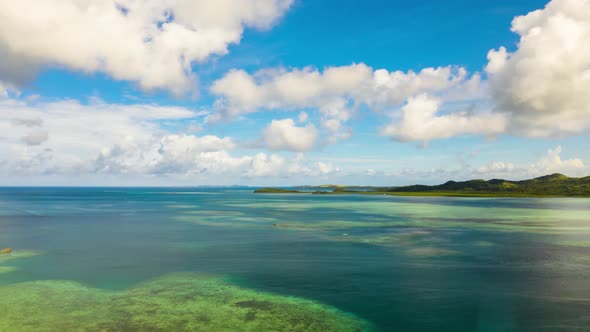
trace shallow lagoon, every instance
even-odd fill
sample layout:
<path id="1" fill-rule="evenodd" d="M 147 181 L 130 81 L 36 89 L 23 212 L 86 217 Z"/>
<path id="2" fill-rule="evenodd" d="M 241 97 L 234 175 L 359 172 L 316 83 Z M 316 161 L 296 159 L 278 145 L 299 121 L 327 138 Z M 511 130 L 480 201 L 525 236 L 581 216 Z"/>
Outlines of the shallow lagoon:
<path id="1" fill-rule="evenodd" d="M 300 195 L 254 195 L 251 189 L 127 188 L 5 188 L 0 190 L 0 247 L 13 247 L 14 253 L 0 257 L 0 330 L 11 328 L 56 330 L 77 322 L 87 330 L 212 329 L 339 330 L 428 331 L 568 330 L 590 326 L 590 199 L 508 198 L 472 198 Z M 36 297 L 45 299 L 41 302 L 29 301 Z"/>

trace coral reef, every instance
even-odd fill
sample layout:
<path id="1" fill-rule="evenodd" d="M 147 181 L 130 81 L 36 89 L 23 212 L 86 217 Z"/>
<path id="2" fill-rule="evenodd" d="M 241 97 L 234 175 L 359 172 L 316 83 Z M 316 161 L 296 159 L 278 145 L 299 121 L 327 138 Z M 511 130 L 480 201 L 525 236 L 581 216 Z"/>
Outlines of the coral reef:
<path id="1" fill-rule="evenodd" d="M 17 268 L 16 267 L 8 266 L 0 266 L 0 275 L 13 272 L 17 270 Z"/>
<path id="2" fill-rule="evenodd" d="M 414 256 L 427 257 L 434 257 L 449 256 L 458 255 L 461 253 L 460 252 L 453 250 L 439 248 L 429 247 L 424 247 L 420 248 L 416 248 L 408 250 L 407 253 Z"/>
<path id="3" fill-rule="evenodd" d="M 325 305 L 308 300 L 265 293 L 239 287 L 217 277 L 188 274 L 175 274 L 141 284 L 127 291 L 112 292 L 91 288 L 69 281 L 52 281 L 30 282 L 0 287 L 1 331 L 70 331 L 74 330 L 93 331 L 362 331 L 371 330 L 370 325 L 363 320 Z"/>
<path id="4" fill-rule="evenodd" d="M 3 254 L 0 255 L 0 264 L 6 261 L 11 261 L 13 260 L 29 258 L 43 254 L 42 252 L 33 250 L 11 250 L 11 252 Z"/>

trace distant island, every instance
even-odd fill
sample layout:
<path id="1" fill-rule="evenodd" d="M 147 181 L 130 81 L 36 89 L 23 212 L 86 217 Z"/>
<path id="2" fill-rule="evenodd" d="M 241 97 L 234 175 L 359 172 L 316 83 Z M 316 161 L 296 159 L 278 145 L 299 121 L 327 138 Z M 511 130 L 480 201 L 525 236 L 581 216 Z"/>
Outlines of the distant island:
<path id="1" fill-rule="evenodd" d="M 573 178 L 557 173 L 527 180 L 513 181 L 500 179 L 484 180 L 480 179 L 465 181 L 449 181 L 443 184 L 430 186 L 426 185 L 416 185 L 393 187 L 353 186 L 337 185 L 303 186 L 291 188 L 263 188 L 255 190 L 255 193 L 280 194 L 320 194 L 324 195 L 345 194 L 414 196 L 445 196 L 468 197 L 590 197 L 590 176 L 579 178 Z"/>

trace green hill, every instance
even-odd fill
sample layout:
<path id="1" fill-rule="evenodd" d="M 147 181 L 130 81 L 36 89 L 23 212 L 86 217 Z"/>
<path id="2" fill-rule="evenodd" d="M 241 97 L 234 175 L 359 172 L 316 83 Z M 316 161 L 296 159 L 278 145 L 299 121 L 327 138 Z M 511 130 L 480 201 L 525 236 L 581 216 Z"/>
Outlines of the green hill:
<path id="1" fill-rule="evenodd" d="M 513 181 L 498 179 L 494 179 L 486 181 L 479 179 L 460 182 L 450 181 L 440 185 L 429 186 L 421 185 L 416 185 L 400 187 L 380 188 L 376 191 L 399 193 L 411 192 L 420 193 L 453 192 L 462 193 L 473 193 L 529 195 L 568 196 L 590 196 L 590 176 L 579 178 L 571 178 L 561 174 L 552 174 L 532 179 L 520 181 Z"/>
<path id="2" fill-rule="evenodd" d="M 415 185 L 396 187 L 373 187 L 339 186 L 330 191 L 318 191 L 313 194 L 365 194 L 374 195 L 378 194 L 412 196 L 440 196 L 511 197 L 546 196 L 573 197 L 590 197 L 590 176 L 579 178 L 572 178 L 557 173 L 527 180 L 517 181 L 498 179 L 487 180 L 478 179 L 466 181 L 449 181 L 443 184 L 430 186 L 426 185 Z M 259 193 L 301 193 L 301 191 L 277 188 L 265 188 L 255 191 Z M 317 189 L 323 189 L 327 186 L 318 186 Z"/>

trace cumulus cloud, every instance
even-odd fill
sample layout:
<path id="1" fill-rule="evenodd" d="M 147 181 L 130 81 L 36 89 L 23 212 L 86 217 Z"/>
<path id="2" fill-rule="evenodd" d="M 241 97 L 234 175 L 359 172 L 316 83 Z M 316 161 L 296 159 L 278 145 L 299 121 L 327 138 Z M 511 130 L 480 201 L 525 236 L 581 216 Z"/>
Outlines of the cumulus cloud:
<path id="1" fill-rule="evenodd" d="M 151 0 L 147 1 L 129 0 L 106 1 L 96 0 L 50 0 L 42 1 L 26 0 L 20 1 L 0 0 L 0 58 L 0 77 L 16 84 L 21 84 L 31 79 L 40 68 L 50 65 L 62 66 L 69 69 L 88 73 L 103 72 L 116 79 L 137 82 L 143 90 L 166 89 L 178 94 L 188 92 L 195 79 L 190 65 L 207 60 L 210 56 L 227 54 L 229 44 L 239 42 L 246 26 L 264 30 L 277 21 L 291 5 L 292 0 L 219 0 L 214 2 L 203 0 Z"/>
<path id="2" fill-rule="evenodd" d="M 18 126 L 33 127 L 40 127 L 44 124 L 43 123 L 42 119 L 38 118 L 15 118 L 17 119 L 13 119 L 13 123 Z"/>
<path id="3" fill-rule="evenodd" d="M 478 175 L 483 175 L 487 177 L 496 177 L 514 179 L 520 179 L 536 177 L 554 173 L 562 173 L 571 176 L 585 176 L 589 170 L 581 158 L 561 159 L 562 148 L 561 145 L 552 149 L 548 149 L 545 155 L 535 162 L 528 164 L 516 164 L 511 162 L 493 161 L 488 164 L 481 166 L 474 170 L 473 174 Z"/>
<path id="4" fill-rule="evenodd" d="M 350 137 L 353 131 L 345 124 L 352 116 L 353 110 L 350 106 L 350 102 L 342 98 L 340 99 L 333 99 L 320 106 L 319 109 L 322 114 L 321 119 L 321 126 L 329 132 L 328 142 L 332 143 L 342 139 L 346 139 Z"/>
<path id="5" fill-rule="evenodd" d="M 297 127 L 295 123 L 292 119 L 286 119 L 282 120 L 274 120 L 263 130 L 263 140 L 266 147 L 271 150 L 282 150 L 300 152 L 309 151 L 313 146 L 318 134 L 317 130 L 314 125 L 310 124 L 303 127 Z"/>
<path id="6" fill-rule="evenodd" d="M 459 88 L 464 87 L 465 92 L 471 89 L 473 84 L 479 82 L 479 75 L 469 77 L 467 72 L 463 67 L 458 67 L 446 66 L 448 67 L 426 68 L 417 73 L 413 71 L 406 72 L 400 71 L 395 71 L 389 72 L 384 69 L 376 70 L 373 75 L 374 84 L 368 86 L 362 93 L 364 102 L 368 104 L 377 106 L 381 105 L 392 106 L 398 105 L 404 102 L 407 98 L 425 93 L 447 93 L 453 88 Z M 470 97 L 469 93 L 462 97 Z"/>
<path id="7" fill-rule="evenodd" d="M 331 163 L 317 162 L 317 169 L 318 175 L 323 176 L 325 176 L 332 173 L 341 171 L 340 170 L 340 169 L 334 167 Z"/>
<path id="8" fill-rule="evenodd" d="M 324 100 L 350 93 L 371 76 L 371 69 L 363 64 L 347 66 L 326 68 L 323 73 L 310 67 L 302 69 L 296 69 L 289 71 L 282 69 L 269 69 L 261 70 L 251 75 L 242 70 L 233 70 L 212 84 L 211 91 L 220 97 L 219 111 L 225 116 L 234 116 L 240 114 L 255 112 L 262 108 L 270 109 L 283 108 L 298 109 L 309 106 L 315 106 Z"/>
<path id="9" fill-rule="evenodd" d="M 330 163 L 310 161 L 306 159 L 304 155 L 300 153 L 291 158 L 287 158 L 277 155 L 270 155 L 263 153 L 259 153 L 254 156 L 247 158 L 248 167 L 245 176 L 254 178 L 259 177 L 289 178 L 294 176 L 313 177 L 324 177 L 338 173 L 340 169 L 335 167 Z"/>
<path id="10" fill-rule="evenodd" d="M 476 173 L 483 174 L 491 174 L 506 173 L 510 173 L 514 171 L 515 170 L 515 166 L 513 163 L 497 161 L 494 161 L 486 165 L 483 165 L 477 168 Z"/>
<path id="11" fill-rule="evenodd" d="M 155 173 L 183 173 L 188 172 L 201 173 L 206 172 L 213 173 L 217 172 L 222 173 L 234 169 L 240 165 L 243 161 L 238 158 L 233 158 L 226 152 L 235 149 L 235 144 L 231 138 L 222 138 L 210 135 L 199 137 L 192 135 L 180 134 L 167 135 L 160 139 L 158 146 L 157 151 L 151 161 L 143 161 L 149 165 L 148 172 Z M 154 145 L 151 149 L 155 149 Z"/>
<path id="12" fill-rule="evenodd" d="M 471 114 L 468 112 L 457 112 L 438 115 L 441 104 L 441 99 L 425 94 L 415 97 L 409 98 L 406 104 L 401 110 L 401 121 L 396 120 L 382 129 L 382 134 L 390 137 L 398 141 L 418 141 L 427 142 L 436 139 L 446 138 L 464 134 L 493 135 L 501 133 L 505 130 L 506 122 L 504 116 L 497 114 Z"/>
<path id="13" fill-rule="evenodd" d="M 250 177 L 263 177 L 278 176 L 281 171 L 284 167 L 287 161 L 282 157 L 275 155 L 268 155 L 263 153 L 259 153 L 249 160 L 249 162 L 251 165 L 250 169 L 245 174 Z"/>
<path id="14" fill-rule="evenodd" d="M 385 106 L 398 105 L 408 98 L 419 93 L 440 91 L 469 81 L 467 73 L 464 68 L 445 67 L 427 68 L 417 73 L 412 71 L 404 72 L 400 71 L 390 72 L 384 69 L 374 70 L 363 63 L 346 66 L 325 68 L 323 72 L 311 67 L 290 70 L 280 69 L 263 69 L 251 75 L 242 70 L 233 70 L 212 84 L 211 92 L 218 96 L 218 110 L 226 116 L 232 116 L 259 111 L 263 109 L 299 109 L 307 107 L 320 107 L 341 99 L 349 100 L 357 104 L 362 103 L 375 106 Z"/>
<path id="15" fill-rule="evenodd" d="M 8 98 L 11 95 L 19 95 L 20 91 L 19 90 L 15 88 L 14 84 L 10 84 L 2 81 L 1 79 L 0 81 L 0 99 Z M 1 76 L 2 70 L 2 65 L 3 61 L 0 61 L 0 78 L 2 78 L 2 74 Z M 2 59 L 1 54 L 0 52 L 0 59 Z"/>
<path id="16" fill-rule="evenodd" d="M 211 92 L 218 97 L 215 106 L 218 118 L 234 118 L 240 115 L 266 110 L 288 110 L 317 109 L 321 115 L 321 127 L 328 131 L 331 141 L 349 137 L 350 129 L 346 125 L 360 105 L 364 105 L 375 111 L 380 112 L 400 105 L 408 98 L 418 94 L 427 92 L 438 95 L 448 95 L 454 99 L 469 98 L 479 87 L 479 75 L 469 76 L 464 68 L 456 67 L 425 68 L 419 72 L 390 71 L 383 69 L 375 70 L 363 63 L 337 67 L 328 67 L 321 71 L 311 67 L 290 70 L 280 69 L 266 69 L 250 74 L 242 70 L 233 70 L 212 84 Z"/>
<path id="17" fill-rule="evenodd" d="M 67 173 L 92 169 L 91 161 L 95 159 L 102 149 L 118 145 L 137 145 L 140 152 L 143 145 L 166 134 L 155 122 L 162 121 L 175 121 L 194 118 L 196 116 L 193 111 L 178 107 L 167 107 L 138 104 L 127 105 L 107 104 L 99 102 L 83 104 L 76 100 L 34 101 L 23 99 L 8 98 L 0 101 L 0 147 L 2 161 L 10 172 L 10 165 L 23 159 L 30 159 L 41 155 L 53 157 L 43 164 L 30 164 L 41 167 L 29 170 L 34 173 L 62 170 Z"/>
<path id="18" fill-rule="evenodd" d="M 213 152 L 221 150 L 231 150 L 236 146 L 231 138 L 221 138 L 211 135 L 207 135 L 202 137 L 198 137 L 191 135 L 184 135 L 186 134 L 179 135 L 173 134 L 175 135 L 168 135 L 161 139 L 161 147 L 160 151 L 166 154 L 176 155 L 175 156 L 191 154 L 201 152 Z"/>
<path id="19" fill-rule="evenodd" d="M 45 131 L 34 131 L 29 133 L 28 133 L 21 138 L 22 141 L 26 144 L 31 146 L 35 146 L 40 145 L 44 142 L 48 140 L 49 137 L 47 132 Z"/>
<path id="20" fill-rule="evenodd" d="M 534 164 L 529 167 L 529 173 L 541 175 L 553 173 L 561 173 L 575 175 L 585 175 L 586 167 L 583 161 L 579 158 L 565 159 L 564 161 L 561 157 L 562 147 L 558 145 L 556 148 L 548 150 L 546 156 Z"/>
<path id="21" fill-rule="evenodd" d="M 310 108 L 318 109 L 322 114 L 321 125 L 330 131 L 332 138 L 343 137 L 340 133 L 340 129 L 346 129 L 342 122 L 347 121 L 353 112 L 350 108 L 352 95 L 362 84 L 371 78 L 371 69 L 363 64 L 354 64 L 349 66 L 337 67 L 328 67 L 322 72 L 310 67 L 292 70 L 278 69 L 263 69 L 251 75 L 242 70 L 232 70 L 220 79 L 214 82 L 210 91 L 219 98 L 215 101 L 216 119 L 226 119 L 263 110 L 271 111 L 276 110 L 290 110 L 295 111 Z"/>
<path id="22" fill-rule="evenodd" d="M 487 70 L 498 108 L 511 116 L 511 130 L 516 133 L 531 136 L 550 136 L 580 133 L 590 126 L 590 59 L 590 0 L 553 0 L 546 7 L 515 18 L 512 23 L 512 31 L 521 36 L 516 51 L 509 52 L 503 47 L 489 52 Z"/>
<path id="23" fill-rule="evenodd" d="M 159 176 L 180 175 L 215 183 L 214 175 L 236 180 L 263 177 L 287 177 L 299 175 L 321 176 L 336 170 L 314 161 L 307 160 L 301 155 L 289 158 L 273 154 L 262 153 L 247 155 L 241 154 L 233 138 L 208 135 L 199 136 L 184 132 L 171 132 L 168 127 L 182 128 L 184 123 L 203 117 L 202 113 L 183 108 L 140 104 L 108 104 L 98 100 L 85 104 L 75 100 L 57 100 L 47 101 L 42 98 L 35 100 L 9 98 L 0 101 L 0 177 L 19 175 L 35 176 L 40 175 L 62 175 L 68 177 L 94 174 L 131 177 L 136 176 Z M 292 137 L 281 132 L 283 144 L 293 144 L 293 149 L 306 147 L 300 143 L 292 142 Z M 308 127 L 296 127 L 292 122 L 287 130 L 304 130 Z"/>
<path id="24" fill-rule="evenodd" d="M 300 114 L 299 112 L 298 118 L 298 122 L 301 123 L 305 123 L 308 119 L 308 114 L 305 112 L 301 112 Z"/>

